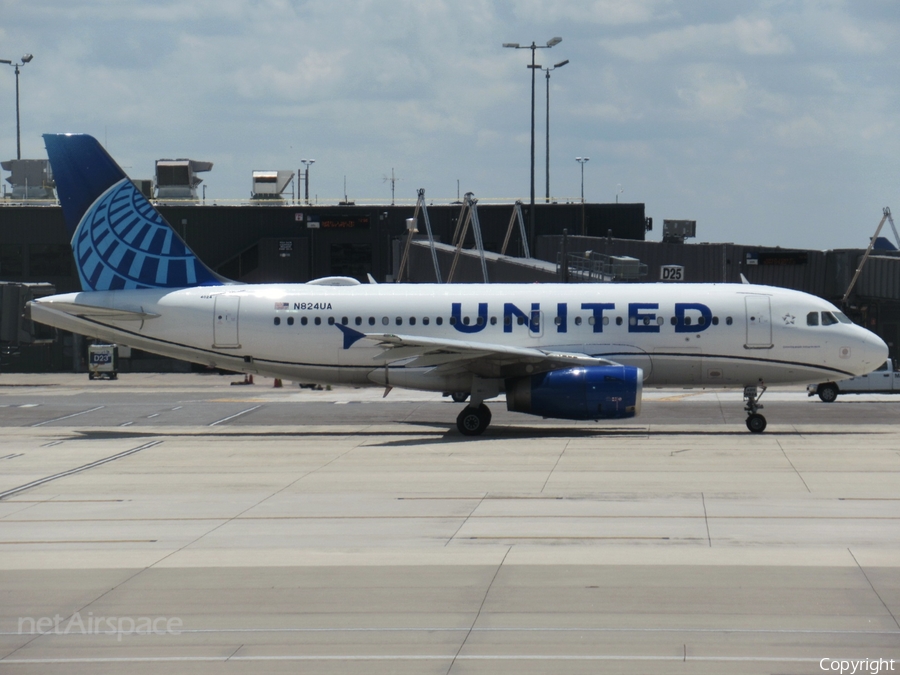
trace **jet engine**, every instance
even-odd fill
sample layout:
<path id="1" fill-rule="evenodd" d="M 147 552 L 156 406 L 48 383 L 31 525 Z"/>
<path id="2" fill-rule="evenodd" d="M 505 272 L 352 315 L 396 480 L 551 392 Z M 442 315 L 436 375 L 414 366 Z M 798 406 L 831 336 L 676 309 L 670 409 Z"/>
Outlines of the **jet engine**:
<path id="1" fill-rule="evenodd" d="M 556 370 L 524 377 L 507 379 L 505 383 L 508 410 L 553 418 L 581 420 L 617 419 L 634 417 L 640 413 L 643 374 L 640 368 L 628 365 L 579 367 Z"/>

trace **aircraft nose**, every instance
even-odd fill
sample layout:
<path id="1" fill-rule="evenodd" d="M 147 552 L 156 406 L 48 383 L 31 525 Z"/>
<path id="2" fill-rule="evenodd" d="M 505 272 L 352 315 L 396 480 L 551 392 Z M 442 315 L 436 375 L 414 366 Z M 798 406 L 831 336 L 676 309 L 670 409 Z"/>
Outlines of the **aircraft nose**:
<path id="1" fill-rule="evenodd" d="M 889 353 L 889 349 L 887 345 L 878 335 L 866 330 L 860 345 L 857 349 L 857 355 L 861 365 L 865 368 L 862 372 L 867 373 L 879 367 L 887 360 Z"/>

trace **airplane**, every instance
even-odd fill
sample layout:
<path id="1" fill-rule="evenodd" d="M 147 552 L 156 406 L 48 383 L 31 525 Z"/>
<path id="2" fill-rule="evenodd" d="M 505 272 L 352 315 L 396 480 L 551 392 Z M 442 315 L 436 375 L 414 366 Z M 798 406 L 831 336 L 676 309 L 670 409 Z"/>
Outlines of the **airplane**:
<path id="1" fill-rule="evenodd" d="M 747 429 L 757 434 L 767 427 L 759 398 L 769 384 L 797 384 L 866 374 L 886 361 L 889 349 L 879 337 L 855 324 L 829 302 L 799 291 L 745 283 L 467 284 L 363 284 L 353 278 L 331 277 L 300 283 L 241 284 L 224 278 L 206 267 L 91 135 L 45 134 L 45 140 L 83 291 L 46 297 L 29 303 L 31 319 L 57 328 L 212 367 L 298 381 L 360 386 L 397 387 L 454 394 L 454 399 L 470 400 L 457 418 L 457 429 L 465 436 L 482 435 L 492 419 L 485 401 L 505 393 L 508 410 L 549 418 L 579 420 L 627 419 L 640 414 L 643 386 L 744 388 Z"/>

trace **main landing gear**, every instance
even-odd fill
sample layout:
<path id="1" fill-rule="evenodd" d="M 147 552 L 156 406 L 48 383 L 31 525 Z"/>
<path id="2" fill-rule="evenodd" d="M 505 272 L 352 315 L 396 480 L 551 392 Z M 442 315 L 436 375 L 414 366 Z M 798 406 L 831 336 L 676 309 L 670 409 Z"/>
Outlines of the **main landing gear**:
<path id="1" fill-rule="evenodd" d="M 753 385 L 745 386 L 744 391 L 744 398 L 747 402 L 745 409 L 748 414 L 746 425 L 749 431 L 756 433 L 761 433 L 766 429 L 767 423 L 765 416 L 756 412 L 764 406 L 758 402 L 767 388 L 765 384 L 760 380 L 759 386 Z"/>
<path id="2" fill-rule="evenodd" d="M 457 418 L 457 426 L 461 434 L 468 436 L 477 436 L 482 434 L 489 425 L 492 417 L 490 410 L 483 402 L 476 406 L 470 405 L 464 408 Z"/>

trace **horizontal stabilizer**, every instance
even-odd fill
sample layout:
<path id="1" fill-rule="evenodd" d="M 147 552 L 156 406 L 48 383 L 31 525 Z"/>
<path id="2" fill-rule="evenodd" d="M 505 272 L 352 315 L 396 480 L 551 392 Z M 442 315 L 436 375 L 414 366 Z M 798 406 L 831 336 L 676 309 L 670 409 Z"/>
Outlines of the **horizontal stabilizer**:
<path id="1" fill-rule="evenodd" d="M 157 318 L 158 314 L 146 312 L 139 308 L 102 307 L 71 302 L 38 300 L 31 303 L 48 309 L 60 311 L 70 315 L 88 318 L 92 317 L 100 319 L 116 321 L 142 321 Z"/>

